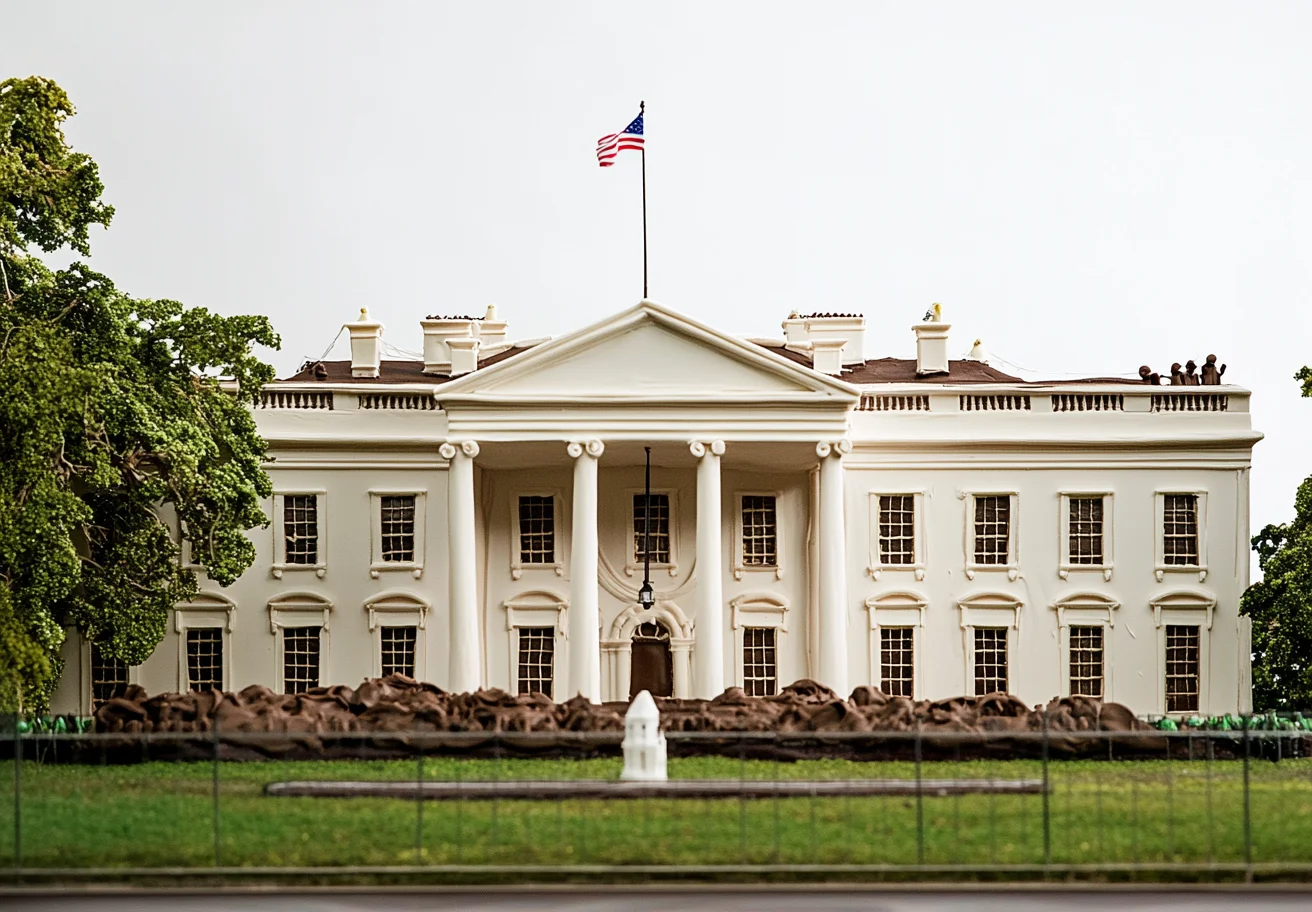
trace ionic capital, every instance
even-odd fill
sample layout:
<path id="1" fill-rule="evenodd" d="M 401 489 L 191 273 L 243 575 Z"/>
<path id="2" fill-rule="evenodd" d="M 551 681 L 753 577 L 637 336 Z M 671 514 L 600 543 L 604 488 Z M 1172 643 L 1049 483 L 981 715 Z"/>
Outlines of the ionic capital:
<path id="1" fill-rule="evenodd" d="M 695 457 L 700 459 L 706 455 L 708 451 L 713 455 L 718 457 L 723 455 L 726 449 L 724 440 L 718 440 L 706 441 L 694 440 L 689 443 L 690 451 Z"/>
<path id="2" fill-rule="evenodd" d="M 577 442 L 570 442 L 567 446 L 567 452 L 571 457 L 577 459 L 585 453 L 597 460 L 603 453 L 605 448 L 604 442 L 599 439 L 592 439 L 587 441 Z"/>
<path id="3" fill-rule="evenodd" d="M 448 461 L 454 458 L 458 452 L 471 459 L 476 458 L 480 452 L 480 448 L 477 442 L 470 440 L 466 440 L 455 443 L 449 442 L 440 445 L 439 454 Z"/>
<path id="4" fill-rule="evenodd" d="M 824 459 L 832 454 L 840 457 L 851 452 L 852 448 L 851 441 L 847 438 L 840 438 L 833 441 L 821 441 L 817 443 L 816 448 L 817 456 Z"/>

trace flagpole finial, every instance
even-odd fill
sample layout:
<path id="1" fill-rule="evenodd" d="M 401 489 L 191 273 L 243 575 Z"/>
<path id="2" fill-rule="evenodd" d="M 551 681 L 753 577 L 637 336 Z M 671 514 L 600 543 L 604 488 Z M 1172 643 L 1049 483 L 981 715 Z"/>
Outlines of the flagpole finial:
<path id="1" fill-rule="evenodd" d="M 645 101 L 640 101 L 640 113 L 646 112 L 645 111 Z"/>

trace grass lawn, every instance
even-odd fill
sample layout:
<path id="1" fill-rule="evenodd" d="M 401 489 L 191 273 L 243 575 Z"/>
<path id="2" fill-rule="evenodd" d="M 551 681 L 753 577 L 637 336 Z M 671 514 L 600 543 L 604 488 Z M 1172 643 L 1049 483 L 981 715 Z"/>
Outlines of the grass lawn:
<path id="1" fill-rule="evenodd" d="M 294 779 L 414 779 L 419 760 L 220 763 L 219 840 L 222 863 L 226 866 L 472 864 L 916 864 L 922 857 L 917 821 L 923 815 L 923 859 L 926 864 L 1040 864 L 1045 861 L 1043 795 L 925 797 L 919 810 L 915 798 L 897 797 L 529 802 L 525 801 L 416 802 L 394 799 L 269 798 L 261 793 L 266 782 Z M 1241 862 L 1245 860 L 1243 765 L 1238 761 L 1075 761 L 1050 764 L 1049 832 L 1051 860 L 1056 863 L 1151 862 Z M 22 767 L 21 814 L 23 866 L 213 866 L 215 849 L 212 763 L 152 763 L 115 767 L 39 765 L 29 762 Z M 1255 862 L 1312 862 L 1312 759 L 1251 764 L 1252 855 Z M 670 778 L 915 778 L 913 764 L 804 761 L 793 763 L 696 757 L 669 761 Z M 619 776 L 620 760 L 469 760 L 430 758 L 421 762 L 428 780 L 611 778 Z M 1038 761 L 974 761 L 922 764 L 925 778 L 1042 778 Z M 0 868 L 15 863 L 13 765 L 0 763 Z"/>

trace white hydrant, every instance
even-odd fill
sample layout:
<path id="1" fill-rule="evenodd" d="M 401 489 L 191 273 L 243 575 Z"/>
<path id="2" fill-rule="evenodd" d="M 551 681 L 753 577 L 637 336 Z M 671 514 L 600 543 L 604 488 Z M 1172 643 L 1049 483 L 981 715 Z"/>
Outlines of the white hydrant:
<path id="1" fill-rule="evenodd" d="M 622 743 L 624 765 L 621 780 L 663 781 L 667 779 L 666 760 L 666 741 L 659 727 L 659 711 L 650 693 L 644 689 L 635 697 L 625 717 L 625 737 Z"/>

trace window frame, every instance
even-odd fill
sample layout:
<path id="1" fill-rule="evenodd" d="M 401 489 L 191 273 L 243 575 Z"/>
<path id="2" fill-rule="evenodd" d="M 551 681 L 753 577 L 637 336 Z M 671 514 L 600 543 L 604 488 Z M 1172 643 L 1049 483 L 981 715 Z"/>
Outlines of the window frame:
<path id="1" fill-rule="evenodd" d="M 652 569 L 665 569 L 671 577 L 677 577 L 679 572 L 678 558 L 679 550 L 679 515 L 678 502 L 679 488 L 653 486 L 651 490 L 652 495 L 666 495 L 669 503 L 669 562 L 658 562 L 653 560 L 650 565 Z M 633 504 L 635 497 L 647 493 L 644 487 L 626 488 L 625 506 L 627 530 L 628 534 L 625 542 L 636 542 L 638 531 Z M 632 577 L 643 570 L 644 565 L 640 555 L 635 554 L 636 548 L 631 548 L 626 545 L 625 574 Z"/>
<path id="2" fill-rule="evenodd" d="M 995 591 L 975 593 L 958 600 L 957 604 L 960 614 L 959 624 L 963 634 L 964 674 L 962 694 L 974 694 L 975 659 L 974 630 L 983 627 L 1007 629 L 1008 669 L 1008 686 L 1015 689 L 1018 685 L 1016 661 L 1017 657 L 1020 617 L 1024 604 L 1023 600 L 1009 593 Z"/>
<path id="3" fill-rule="evenodd" d="M 1005 687 L 1001 692 L 1013 694 L 1016 688 L 1014 657 L 1016 649 L 1016 638 L 1013 633 L 1014 628 L 999 624 L 980 623 L 972 625 L 969 629 L 969 652 L 967 665 L 969 681 L 965 693 L 977 697 L 985 695 L 977 692 L 977 666 L 976 657 L 978 632 L 984 630 L 1002 630 L 1006 661 L 1005 668 Z M 997 691 L 986 691 L 992 693 Z"/>
<path id="4" fill-rule="evenodd" d="M 272 657 L 273 669 L 272 680 L 279 682 L 279 688 L 285 687 L 284 651 L 285 647 L 283 632 L 285 628 L 305 627 L 318 625 L 320 630 L 319 673 L 321 686 L 324 679 L 331 679 L 331 616 L 335 607 L 331 601 L 319 593 L 293 590 L 275 595 L 267 603 L 270 631 L 275 636 L 275 646 Z"/>
<path id="5" fill-rule="evenodd" d="M 752 489 L 734 490 L 733 499 L 734 506 L 733 533 L 734 538 L 732 574 L 735 581 L 741 581 L 746 573 L 771 573 L 777 581 L 783 579 L 785 558 L 783 543 L 781 502 L 783 498 L 780 490 Z M 746 564 L 745 559 L 744 536 L 746 531 L 742 516 L 743 506 L 743 497 L 773 497 L 775 506 L 775 561 L 774 565 L 756 564 Z"/>
<path id="6" fill-rule="evenodd" d="M 519 673 L 522 648 L 522 638 L 525 630 L 552 630 L 551 645 L 550 694 L 546 694 L 553 702 L 559 699 L 559 654 L 560 634 L 559 627 L 555 622 L 538 626 L 523 623 L 515 625 L 512 631 L 512 671 L 511 676 L 514 687 L 513 693 L 519 696 L 521 681 Z M 540 691 L 529 691 L 525 693 L 542 692 Z"/>
<path id="7" fill-rule="evenodd" d="M 285 573 L 311 571 L 321 580 L 327 574 L 327 515 L 326 506 L 327 490 L 320 488 L 289 488 L 275 490 L 272 503 L 273 557 L 271 572 L 274 579 L 282 579 Z M 286 559 L 286 537 L 284 529 L 285 519 L 285 499 L 289 496 L 316 496 L 316 534 L 317 562 L 312 564 L 288 563 Z"/>
<path id="8" fill-rule="evenodd" d="M 92 657 L 92 642 L 84 636 L 80 636 L 80 662 L 83 673 L 81 690 L 82 715 L 91 716 L 96 712 L 94 693 L 94 687 Z M 140 665 L 126 665 L 127 671 L 127 685 L 140 684 Z"/>
<path id="9" fill-rule="evenodd" d="M 220 594 L 202 591 L 187 602 L 175 606 L 173 610 L 173 628 L 178 642 L 176 692 L 186 692 L 189 687 L 189 670 L 187 650 L 187 631 L 191 629 L 208 628 L 220 628 L 223 655 L 222 666 L 222 689 L 226 691 L 234 682 L 232 663 L 232 633 L 237 604 L 229 598 Z"/>
<path id="10" fill-rule="evenodd" d="M 377 666 L 376 677 L 384 677 L 394 672 L 387 672 L 383 666 L 383 637 L 385 631 L 402 630 L 413 630 L 415 635 L 413 647 L 414 653 L 410 677 L 415 680 L 424 680 L 420 673 L 424 643 L 423 630 L 416 624 L 400 621 L 389 623 L 385 621 L 377 626 L 375 633 L 378 647 L 375 653 Z"/>
<path id="11" fill-rule="evenodd" d="M 315 626 L 312 620 L 304 623 L 291 623 L 279 629 L 277 640 L 277 651 L 276 655 L 279 671 L 277 680 L 281 683 L 279 693 L 286 695 L 305 692 L 290 692 L 286 690 L 287 683 L 286 674 L 286 645 L 285 630 L 311 628 Z M 319 626 L 317 679 L 315 685 L 308 689 L 325 686 L 327 649 L 326 644 L 326 629 Z"/>
<path id="12" fill-rule="evenodd" d="M 548 570 L 553 572 L 556 577 L 564 577 L 569 560 L 565 530 L 569 528 L 565 502 L 562 490 L 558 488 L 524 488 L 510 491 L 510 527 L 511 531 L 509 547 L 510 571 L 511 579 L 517 581 L 521 579 L 525 571 L 533 572 Z M 521 497 L 551 497 L 553 506 L 554 542 L 554 561 L 541 563 L 524 563 L 521 558 L 520 501 Z"/>
<path id="13" fill-rule="evenodd" d="M 868 617 L 869 630 L 867 643 L 870 674 L 870 679 L 873 686 L 879 687 L 883 677 L 881 642 L 881 630 L 885 627 L 909 627 L 913 629 L 913 642 L 912 699 L 918 699 L 922 691 L 922 657 L 923 633 L 928 599 L 919 592 L 907 590 L 897 590 L 870 597 L 865 600 Z"/>
<path id="14" fill-rule="evenodd" d="M 927 563 L 927 542 L 924 505 L 925 492 L 921 490 L 900 491 L 882 490 L 868 491 L 869 503 L 869 532 L 870 536 L 868 574 L 877 582 L 885 571 L 910 571 L 918 582 L 924 580 Z M 908 564 L 885 564 L 880 544 L 880 497 L 911 496 L 913 500 L 913 543 L 915 560 Z"/>
<path id="15" fill-rule="evenodd" d="M 518 630 L 522 628 L 554 628 L 552 682 L 553 700 L 559 700 L 562 668 L 568 669 L 566 629 L 567 598 L 549 590 L 538 589 L 521 592 L 502 603 L 505 616 L 508 667 L 507 676 L 508 684 L 507 693 L 518 694 L 519 683 L 518 664 L 519 642 Z"/>
<path id="16" fill-rule="evenodd" d="M 1158 488 L 1154 493 L 1154 525 L 1155 577 L 1158 582 L 1162 582 L 1168 573 L 1180 573 L 1197 574 L 1200 582 L 1205 582 L 1209 568 L 1207 558 L 1207 536 L 1208 494 L 1206 490 L 1184 487 Z M 1197 563 L 1192 565 L 1170 564 L 1165 563 L 1165 498 L 1169 495 L 1193 495 L 1196 499 L 1197 539 Z"/>
<path id="17" fill-rule="evenodd" d="M 1059 493 L 1060 506 L 1059 523 L 1059 536 L 1060 558 L 1057 573 L 1062 580 L 1068 579 L 1071 573 L 1094 572 L 1102 574 L 1105 581 L 1110 581 L 1114 567 L 1114 496 L 1112 492 L 1103 490 L 1064 490 Z M 1102 562 L 1095 564 L 1078 564 L 1072 562 L 1070 552 L 1071 501 L 1075 500 L 1101 498 L 1103 511 L 1102 526 Z"/>
<path id="18" fill-rule="evenodd" d="M 406 488 L 373 488 L 369 490 L 371 530 L 370 578 L 379 579 L 382 573 L 396 571 L 409 572 L 415 580 L 422 578 L 425 565 L 427 502 L 427 489 L 410 487 Z M 382 550 L 382 498 L 396 496 L 413 496 L 415 500 L 414 533 L 414 559 L 410 561 L 384 561 Z"/>
<path id="19" fill-rule="evenodd" d="M 388 590 L 373 595 L 366 599 L 363 606 L 366 613 L 371 642 L 373 677 L 382 677 L 382 627 L 416 627 L 415 666 L 415 680 L 425 680 L 427 675 L 427 615 L 431 609 L 431 603 L 415 593 L 403 590 Z"/>
<path id="20" fill-rule="evenodd" d="M 753 680 L 772 680 L 772 689 L 768 692 L 754 695 L 764 697 L 775 696 L 780 692 L 780 660 L 779 628 L 774 626 L 745 625 L 742 629 L 743 650 L 739 658 L 742 670 L 742 688 L 749 696 L 753 695 L 749 685 L 746 672 L 748 667 L 747 654 L 749 646 L 747 642 L 749 633 L 755 631 L 769 634 L 770 645 L 759 647 L 763 649 L 769 648 L 773 653 L 773 679 L 757 678 Z"/>
<path id="21" fill-rule="evenodd" d="M 1072 593 L 1053 602 L 1051 606 L 1057 615 L 1059 648 L 1061 667 L 1061 693 L 1065 696 L 1071 696 L 1070 667 L 1070 627 L 1100 626 L 1104 628 L 1104 665 L 1103 672 L 1104 702 L 1115 701 L 1116 687 L 1115 663 L 1111 659 L 1115 615 L 1121 605 L 1118 601 L 1102 593 L 1089 591 Z"/>
<path id="22" fill-rule="evenodd" d="M 973 580 L 978 572 L 1005 572 L 1010 580 L 1014 581 L 1019 576 L 1019 492 L 1012 490 L 980 490 L 965 492 L 964 500 L 966 505 L 964 526 L 965 574 L 968 580 Z M 975 524 L 976 502 L 983 497 L 1009 497 L 1007 548 L 1006 562 L 994 564 L 983 564 L 976 561 L 976 543 Z"/>
<path id="23" fill-rule="evenodd" d="M 1157 682 L 1158 704 L 1162 715 L 1177 718 L 1211 714 L 1210 688 L 1211 684 L 1211 631 L 1216 611 L 1216 599 L 1208 593 L 1198 590 L 1176 590 L 1150 600 L 1156 631 L 1156 651 L 1158 666 Z M 1166 628 L 1170 626 L 1196 626 L 1199 631 L 1199 704 L 1197 710 L 1168 712 L 1166 708 Z"/>
<path id="24" fill-rule="evenodd" d="M 745 688 L 745 628 L 769 628 L 775 630 L 775 656 L 776 688 L 784 686 L 782 682 L 795 680 L 792 665 L 788 660 L 786 650 L 789 604 L 773 592 L 753 592 L 740 595 L 729 601 L 731 630 L 733 642 L 732 685 Z"/>

